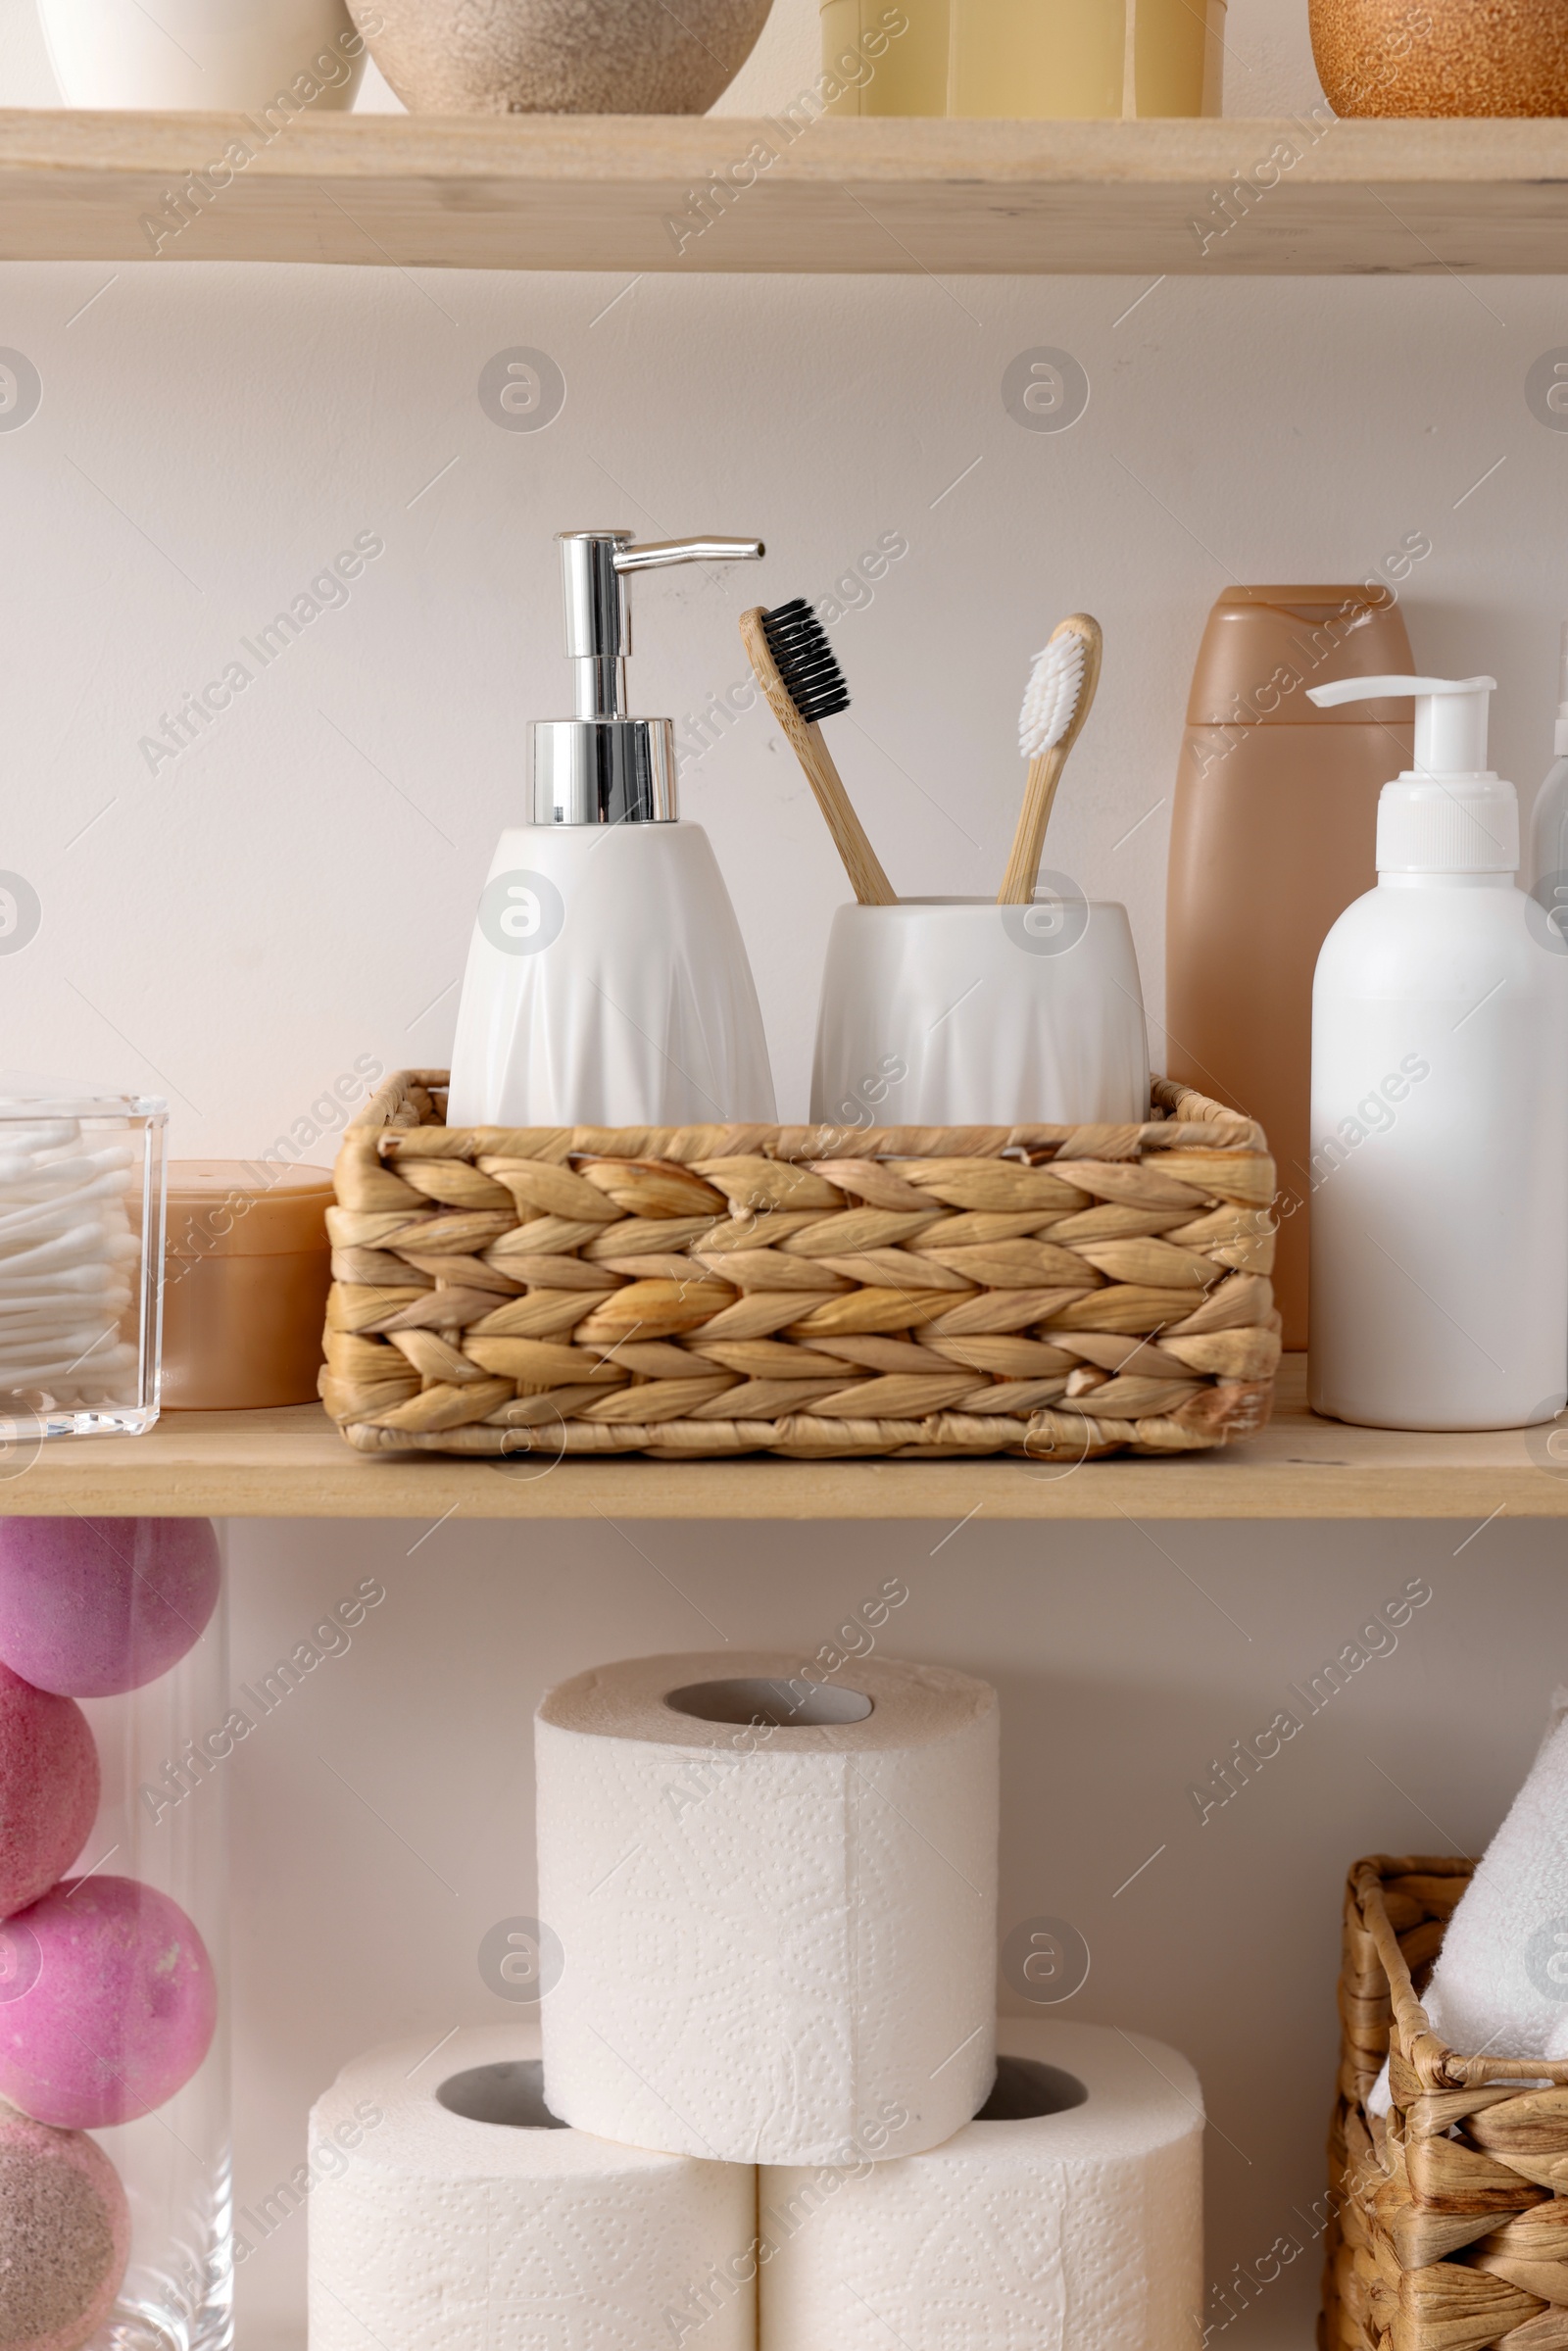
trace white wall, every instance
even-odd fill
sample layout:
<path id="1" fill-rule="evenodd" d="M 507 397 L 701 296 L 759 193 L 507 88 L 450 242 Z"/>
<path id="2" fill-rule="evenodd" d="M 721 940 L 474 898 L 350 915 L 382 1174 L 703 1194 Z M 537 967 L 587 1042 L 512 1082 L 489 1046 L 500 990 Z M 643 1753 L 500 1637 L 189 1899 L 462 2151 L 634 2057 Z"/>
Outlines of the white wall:
<path id="1" fill-rule="evenodd" d="M 0 488 L 15 563 L 7 602 L 11 810 L 3 860 L 38 892 L 42 930 L 0 969 L 11 1059 L 137 1082 L 171 1097 L 174 1151 L 257 1152 L 364 1052 L 391 1065 L 446 1059 L 474 899 L 498 829 L 520 813 L 526 719 L 567 708 L 552 532 L 607 519 L 648 531 L 758 530 L 771 551 L 755 572 L 674 574 L 640 587 L 636 697 L 680 718 L 746 674 L 734 619 L 745 603 L 825 591 L 888 531 L 910 549 L 834 634 L 856 700 L 834 737 L 875 841 L 905 891 L 988 890 L 1000 878 L 1022 780 L 1014 725 L 1029 657 L 1063 612 L 1093 609 L 1107 626 L 1105 685 L 1053 824 L 1052 861 L 1131 907 L 1152 1005 L 1158 1013 L 1167 797 L 1202 614 L 1228 579 L 1360 576 L 1416 530 L 1435 541 L 1407 595 L 1420 658 L 1499 675 L 1497 751 L 1527 790 L 1548 761 L 1559 588 L 1553 499 L 1568 448 L 1525 408 L 1525 370 L 1565 332 L 1555 281 L 1163 281 L 1124 317 L 1147 280 L 684 278 L 626 279 L 162 265 L 6 268 L 1 338 L 39 368 L 42 407 L 0 442 Z M 809 794 L 773 729 L 756 711 L 686 774 L 685 807 L 710 828 L 752 946 L 786 1115 L 803 1115 L 817 957 L 843 881 Z M 174 762 L 139 749 L 359 532 L 385 538 L 345 609 L 326 612 Z M 1307 104 L 1314 88 L 1293 0 L 1236 0 L 1231 90 L 1250 105 Z M 1075 353 L 1093 385 L 1088 413 L 1065 434 L 1022 430 L 1000 398 L 1007 362 L 1042 342 Z M 565 408 L 544 432 L 502 431 L 476 397 L 484 362 L 519 342 L 550 352 L 566 377 Z M 781 0 L 779 51 L 754 103 L 800 87 L 809 0 Z M 12 70 L 25 91 L 20 10 L 11 0 Z"/>
<path id="2" fill-rule="evenodd" d="M 1526 368 L 1568 334 L 1557 281 L 1166 281 L 1124 317 L 1145 281 L 679 278 L 623 280 L 153 266 L 0 269 L 0 338 L 40 369 L 42 407 L 0 446 L 6 541 L 5 867 L 38 890 L 40 934 L 0 965 L 6 1062 L 85 1072 L 170 1094 L 178 1153 L 259 1151 L 356 1059 L 444 1061 L 473 900 L 497 830 L 519 812 L 525 719 L 565 708 L 551 532 L 600 522 L 764 533 L 766 567 L 730 585 L 683 573 L 641 589 L 638 699 L 680 716 L 745 673 L 733 622 L 744 602 L 822 593 L 886 530 L 910 548 L 835 636 L 857 702 L 836 732 L 846 771 L 896 880 L 907 891 L 988 890 L 1000 876 L 1021 782 L 1013 727 L 1028 658 L 1060 614 L 1087 606 L 1107 627 L 1105 687 L 1054 823 L 1053 861 L 1131 907 L 1152 1005 L 1159 1009 L 1166 799 L 1201 617 L 1228 579 L 1358 577 L 1412 531 L 1434 541 L 1406 598 L 1420 660 L 1498 675 L 1497 762 L 1528 791 L 1549 760 L 1567 446 L 1525 408 Z M 1554 1536 L 1499 1522 L 1454 1560 L 1466 1528 L 988 1530 L 982 1517 L 932 1557 L 943 1530 L 440 1530 L 314 1526 L 236 1530 L 235 1679 L 265 1668 L 367 1571 L 385 1578 L 389 1601 L 237 1762 L 240 2192 L 262 2195 L 300 2159 L 306 2104 L 347 2055 L 377 2037 L 501 2014 L 473 1965 L 482 1930 L 531 1903 L 529 1713 L 540 1686 L 605 1655 L 730 1639 L 816 1644 L 884 1572 L 911 1582 L 900 1644 L 996 1677 L 1008 1723 L 1004 1921 L 1060 1911 L 1090 1938 L 1094 1974 L 1069 2013 L 1161 2032 L 1197 2059 L 1213 2101 L 1211 2278 L 1259 2256 L 1316 2192 L 1332 2075 L 1339 1881 L 1357 1852 L 1484 1839 L 1528 1756 L 1568 1631 Z M 841 881 L 808 793 L 757 714 L 688 774 L 686 808 L 711 828 L 755 955 L 787 1115 L 803 1111 L 816 963 Z M 1252 1789 L 1200 1830 L 1186 1785 L 1412 1574 L 1432 1580 L 1435 1602 Z M 387 550 L 206 738 L 150 775 L 137 741 L 364 529 Z M 1316 95 L 1299 0 L 1233 0 L 1231 111 L 1285 111 Z M 1094 386 L 1088 414 L 1062 436 L 1020 430 L 999 396 L 1006 362 L 1040 342 L 1073 351 Z M 484 362 L 518 342 L 555 356 L 568 398 L 545 433 L 499 431 L 475 397 Z M 246 2343 L 299 2340 L 304 2229 L 291 2223 L 244 2273 Z M 778 0 L 777 22 L 730 105 L 777 103 L 812 72 L 810 0 Z M 48 73 L 22 0 L 0 9 L 0 100 L 48 102 Z M 1310 2249 L 1230 2340 L 1304 2339 L 1317 2264 Z M 358 1813 L 318 1757 L 371 1788 L 395 1836 Z M 450 1895 L 397 1840 L 440 1857 Z M 1161 1842 L 1167 1851 L 1121 1896 L 1111 1890 Z"/>

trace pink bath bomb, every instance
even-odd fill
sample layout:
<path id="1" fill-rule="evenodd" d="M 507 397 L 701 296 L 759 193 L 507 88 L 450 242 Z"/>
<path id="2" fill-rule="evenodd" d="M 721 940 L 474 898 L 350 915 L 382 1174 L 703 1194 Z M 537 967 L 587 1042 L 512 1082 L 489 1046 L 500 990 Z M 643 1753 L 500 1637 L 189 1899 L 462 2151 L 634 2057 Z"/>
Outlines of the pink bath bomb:
<path id="1" fill-rule="evenodd" d="M 0 1520 L 0 1659 L 35 1688 L 73 1697 L 115 1695 L 139 1688 L 167 1673 L 198 1641 L 217 1605 L 220 1579 L 220 1547 L 211 1522 L 205 1519 L 70 1517 Z"/>
<path id="2" fill-rule="evenodd" d="M 94 2141 L 78 2132 L 52 2130 L 0 2105 L 0 2351 L 78 2351 L 109 2315 L 128 2261 L 130 2219 L 124 2190 L 114 2166 Z"/>
<path id="3" fill-rule="evenodd" d="M 39 1690 L 0 1663 L 0 1918 L 37 1901 L 81 1852 L 98 1807 L 100 1781 L 98 1753 L 85 1716 L 72 1699 Z"/>
<path id="4" fill-rule="evenodd" d="M 171 2099 L 199 2068 L 211 2043 L 217 2019 L 217 1989 L 211 1963 L 198 1930 L 176 1903 L 133 1879 L 103 1875 L 63 1882 L 30 1908 L 0 1924 L 0 2095 L 37 2122 L 68 2130 L 99 2129 L 134 2120 Z"/>

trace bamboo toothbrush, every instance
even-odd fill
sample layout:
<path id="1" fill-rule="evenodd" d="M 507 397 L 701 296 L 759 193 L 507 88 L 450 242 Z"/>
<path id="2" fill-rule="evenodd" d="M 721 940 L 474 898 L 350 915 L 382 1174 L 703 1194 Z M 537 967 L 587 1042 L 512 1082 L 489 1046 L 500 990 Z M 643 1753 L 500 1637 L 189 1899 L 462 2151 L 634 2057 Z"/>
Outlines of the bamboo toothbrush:
<path id="1" fill-rule="evenodd" d="M 849 690 L 818 618 L 803 598 L 769 612 L 756 607 L 741 615 L 740 630 L 755 675 L 812 790 L 860 905 L 894 905 L 898 899 L 854 809 L 817 722 L 849 709 Z"/>
<path id="2" fill-rule="evenodd" d="M 1063 621 L 1034 662 L 1020 717 L 1020 750 L 1030 760 L 1024 801 L 998 904 L 1024 905 L 1032 903 L 1053 803 L 1067 759 L 1090 713 L 1100 678 L 1102 655 L 1102 632 L 1097 620 L 1087 614 L 1075 614 Z"/>

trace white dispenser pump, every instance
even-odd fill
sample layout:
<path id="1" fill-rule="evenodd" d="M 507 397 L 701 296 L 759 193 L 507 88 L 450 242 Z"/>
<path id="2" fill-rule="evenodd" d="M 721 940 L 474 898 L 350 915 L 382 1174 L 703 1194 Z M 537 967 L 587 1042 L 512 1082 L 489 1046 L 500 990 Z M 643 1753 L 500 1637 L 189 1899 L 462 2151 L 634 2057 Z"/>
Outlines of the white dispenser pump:
<path id="1" fill-rule="evenodd" d="M 1359 700 L 1414 698 L 1416 702 L 1414 759 L 1414 774 L 1438 778 L 1488 773 L 1488 741 L 1491 694 L 1496 689 L 1496 680 L 1486 676 L 1456 682 L 1416 676 L 1354 678 L 1308 690 L 1310 699 L 1321 708 L 1335 708 Z"/>
<path id="2" fill-rule="evenodd" d="M 1352 678 L 1309 690 L 1309 698 L 1321 708 L 1336 708 L 1355 701 L 1413 697 L 1416 705 L 1414 766 L 1386 786 L 1380 798 L 1376 863 L 1381 873 L 1516 873 L 1521 859 L 1516 791 L 1488 766 L 1490 701 L 1496 679 L 1485 676 L 1458 681 L 1420 677 Z"/>

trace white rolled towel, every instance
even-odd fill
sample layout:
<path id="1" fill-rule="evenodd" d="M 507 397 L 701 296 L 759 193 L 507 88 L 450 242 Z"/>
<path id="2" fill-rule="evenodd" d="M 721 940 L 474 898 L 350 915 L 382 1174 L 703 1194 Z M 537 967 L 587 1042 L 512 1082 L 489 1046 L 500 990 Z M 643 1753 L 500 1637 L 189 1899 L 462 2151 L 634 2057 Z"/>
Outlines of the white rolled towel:
<path id="1" fill-rule="evenodd" d="M 1531 1770 L 1453 1912 L 1423 2004 L 1433 2029 L 1460 2055 L 1520 2059 L 1568 2055 L 1568 1688 L 1554 1690 L 1546 1730 Z M 1386 2115 L 1391 2103 L 1387 2064 L 1368 2102 L 1372 2112 Z"/>

